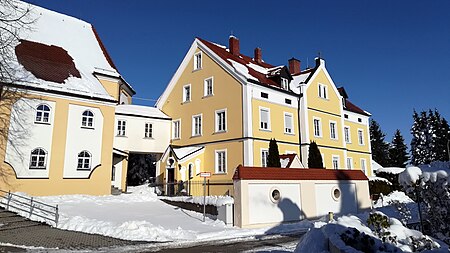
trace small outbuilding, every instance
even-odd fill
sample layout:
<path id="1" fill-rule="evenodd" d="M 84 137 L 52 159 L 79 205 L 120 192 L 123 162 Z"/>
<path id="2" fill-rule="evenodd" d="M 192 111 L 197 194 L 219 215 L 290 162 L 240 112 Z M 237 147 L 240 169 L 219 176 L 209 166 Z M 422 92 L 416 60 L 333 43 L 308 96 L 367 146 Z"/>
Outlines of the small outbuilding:
<path id="1" fill-rule="evenodd" d="M 368 179 L 362 171 L 358 170 L 305 169 L 287 168 L 275 168 L 245 167 L 241 165 L 236 169 L 234 177 L 235 208 L 234 217 L 235 225 L 241 227 L 254 227 L 298 221 L 304 219 L 315 219 L 332 212 L 336 214 L 355 213 L 370 209 L 371 205 L 369 192 Z"/>

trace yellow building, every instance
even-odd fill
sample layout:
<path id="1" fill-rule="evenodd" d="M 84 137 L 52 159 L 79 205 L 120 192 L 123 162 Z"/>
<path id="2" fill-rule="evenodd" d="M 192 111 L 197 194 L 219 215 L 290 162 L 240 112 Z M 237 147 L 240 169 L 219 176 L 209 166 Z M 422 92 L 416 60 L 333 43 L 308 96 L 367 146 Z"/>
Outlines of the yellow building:
<path id="1" fill-rule="evenodd" d="M 159 166 L 159 182 L 172 184 L 178 181 L 199 181 L 198 172 L 211 172 L 210 183 L 218 185 L 210 190 L 210 194 L 229 194 L 230 187 L 225 183 L 231 181 L 235 169 L 238 165 L 262 167 L 266 166 L 269 140 L 274 137 L 277 141 L 280 154 L 299 154 L 303 164 L 307 165 L 308 147 L 311 141 L 316 141 L 322 154 L 327 168 L 343 169 L 349 167 L 353 169 L 361 169 L 361 163 L 365 165 L 365 170 L 369 174 L 371 160 L 367 122 L 369 114 L 361 110 L 354 110 L 346 96 L 341 95 L 327 72 L 323 59 L 317 59 L 315 68 L 301 71 L 298 59 L 289 59 L 289 67 L 271 65 L 262 60 L 262 50 L 256 47 L 253 58 L 240 53 L 239 39 L 231 36 L 227 47 L 196 38 L 156 105 L 161 110 L 172 118 L 172 133 L 171 144 L 162 157 Z M 344 138 L 346 131 L 344 127 L 349 127 L 349 134 L 354 142 L 346 142 Z M 196 189 L 188 194 L 199 194 Z M 165 192 L 173 190 L 166 187 Z M 360 136 L 363 142 L 358 142 Z"/>

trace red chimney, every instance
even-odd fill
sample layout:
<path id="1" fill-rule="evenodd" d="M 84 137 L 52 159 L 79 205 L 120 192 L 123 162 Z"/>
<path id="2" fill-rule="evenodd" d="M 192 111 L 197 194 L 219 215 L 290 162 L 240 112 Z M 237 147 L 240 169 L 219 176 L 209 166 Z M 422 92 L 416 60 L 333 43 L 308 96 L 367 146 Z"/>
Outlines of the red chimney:
<path id="1" fill-rule="evenodd" d="M 290 58 L 292 59 L 289 59 L 288 64 L 289 62 L 289 71 L 292 75 L 299 74 L 301 70 L 301 64 L 300 66 L 301 62 L 300 61 L 294 58 Z"/>
<path id="2" fill-rule="evenodd" d="M 255 47 L 254 54 L 254 60 L 258 63 L 262 63 L 262 52 L 261 48 L 257 47 L 256 49 Z"/>
<path id="3" fill-rule="evenodd" d="M 230 53 L 231 53 L 236 56 L 239 56 L 240 52 L 239 43 L 239 39 L 233 36 L 230 36 L 229 39 L 229 47 Z"/>

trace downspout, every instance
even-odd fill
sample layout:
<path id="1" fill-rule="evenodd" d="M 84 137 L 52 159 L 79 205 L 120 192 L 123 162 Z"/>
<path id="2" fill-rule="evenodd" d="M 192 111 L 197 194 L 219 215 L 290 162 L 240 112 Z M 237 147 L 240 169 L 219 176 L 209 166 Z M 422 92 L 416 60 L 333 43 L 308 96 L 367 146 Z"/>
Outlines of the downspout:
<path id="1" fill-rule="evenodd" d="M 301 135 L 301 128 L 300 123 L 301 125 L 300 114 L 300 104 L 301 99 L 303 96 L 303 94 L 301 90 L 301 86 L 300 84 L 305 83 L 303 82 L 299 84 L 299 91 L 300 91 L 298 97 L 298 107 L 297 111 L 298 127 L 299 147 L 299 158 L 302 163 L 302 149 L 301 142 L 302 144 Z"/>

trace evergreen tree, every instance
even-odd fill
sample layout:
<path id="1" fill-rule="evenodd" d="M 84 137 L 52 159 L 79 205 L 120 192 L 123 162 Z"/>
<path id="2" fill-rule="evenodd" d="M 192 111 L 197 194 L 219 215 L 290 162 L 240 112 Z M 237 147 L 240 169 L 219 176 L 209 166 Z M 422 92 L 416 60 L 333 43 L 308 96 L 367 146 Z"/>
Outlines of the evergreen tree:
<path id="1" fill-rule="evenodd" d="M 267 161 L 267 167 L 281 167 L 280 159 L 279 156 L 279 152 L 277 143 L 275 139 L 271 139 L 269 145 L 269 149 Z"/>
<path id="2" fill-rule="evenodd" d="M 445 118 L 441 118 L 441 117 L 439 113 L 435 108 L 434 114 L 436 119 L 435 124 L 435 137 L 434 146 L 435 160 L 440 161 L 447 161 L 449 160 L 448 151 L 448 147 L 449 135 L 450 131 L 448 123 Z"/>
<path id="3" fill-rule="evenodd" d="M 315 141 L 312 141 L 309 147 L 308 168 L 324 168 L 323 163 L 322 157 L 319 149 Z"/>
<path id="4" fill-rule="evenodd" d="M 385 135 L 381 130 L 380 126 L 375 120 L 371 119 L 369 131 L 370 131 L 371 145 L 372 159 L 378 163 L 383 167 L 388 166 L 389 160 L 389 144 L 385 142 Z"/>
<path id="5" fill-rule="evenodd" d="M 407 147 L 405 143 L 404 144 L 404 139 L 399 129 L 397 129 L 394 135 L 393 139 L 389 148 L 389 166 L 394 167 L 398 167 L 405 168 L 408 160 L 409 159 L 407 151 Z"/>
<path id="6" fill-rule="evenodd" d="M 127 174 L 127 184 L 130 186 L 135 186 L 143 184 L 147 182 L 151 177 L 155 177 L 156 169 L 155 163 L 159 158 L 154 154 L 137 154 L 131 153 L 129 157 L 128 169 Z"/>

